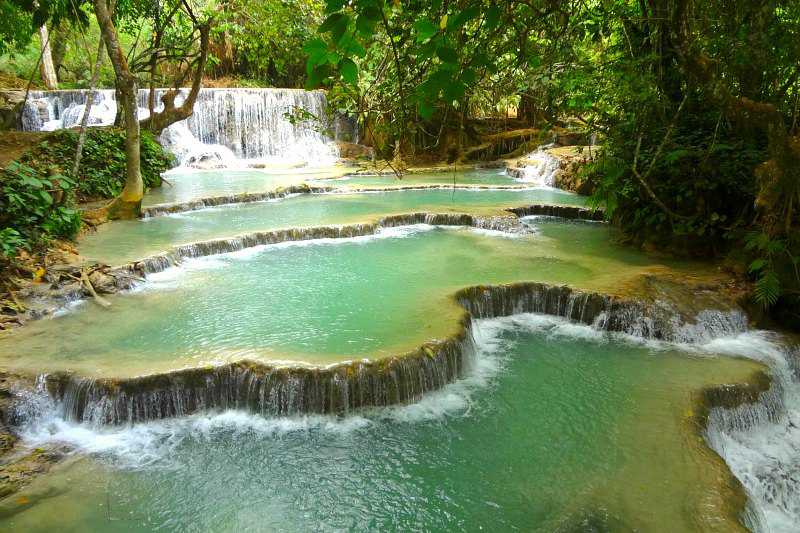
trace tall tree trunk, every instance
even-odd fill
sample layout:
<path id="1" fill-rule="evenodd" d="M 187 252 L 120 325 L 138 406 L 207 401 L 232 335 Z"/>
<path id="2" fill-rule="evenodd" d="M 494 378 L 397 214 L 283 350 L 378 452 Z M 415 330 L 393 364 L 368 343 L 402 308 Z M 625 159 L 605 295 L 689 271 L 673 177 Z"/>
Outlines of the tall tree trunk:
<path id="1" fill-rule="evenodd" d="M 140 128 L 137 113 L 137 86 L 136 79 L 130 71 L 116 31 L 108 4 L 105 0 L 93 0 L 94 9 L 107 51 L 115 72 L 119 97 L 117 103 L 122 109 L 126 138 L 125 142 L 126 162 L 126 180 L 122 193 L 107 207 L 109 219 L 124 218 L 136 218 L 140 214 L 144 188 L 140 168 Z"/>
<path id="2" fill-rule="evenodd" d="M 52 55 L 49 32 L 46 25 L 44 23 L 39 29 L 40 42 L 41 46 L 41 52 L 40 72 L 42 80 L 48 90 L 53 90 L 58 89 L 58 81 Z"/>

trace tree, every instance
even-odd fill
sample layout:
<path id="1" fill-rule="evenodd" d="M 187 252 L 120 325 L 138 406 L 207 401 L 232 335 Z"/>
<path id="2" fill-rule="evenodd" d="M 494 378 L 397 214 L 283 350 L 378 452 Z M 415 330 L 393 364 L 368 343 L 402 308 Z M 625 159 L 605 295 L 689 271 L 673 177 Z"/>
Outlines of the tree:
<path id="1" fill-rule="evenodd" d="M 43 82 L 48 90 L 54 90 L 58 88 L 58 82 L 56 70 L 54 65 L 49 32 L 46 24 L 42 24 L 39 28 L 40 45 L 41 49 L 40 74 Z"/>
<path id="2" fill-rule="evenodd" d="M 126 180 L 122 192 L 107 208 L 109 218 L 133 218 L 139 216 L 144 190 L 140 168 L 140 124 L 138 114 L 138 75 L 143 72 L 150 74 L 152 114 L 145 120 L 145 127 L 157 133 L 173 123 L 190 116 L 202 83 L 202 79 L 208 56 L 211 17 L 198 18 L 189 3 L 179 0 L 164 4 L 133 0 L 125 0 L 118 4 L 113 0 L 91 0 L 90 4 L 100 29 L 102 40 L 114 71 L 118 109 L 126 134 L 125 150 L 126 156 Z M 21 11 L 31 13 L 33 22 L 41 26 L 51 21 L 54 25 L 64 19 L 84 26 L 89 23 L 81 1 L 66 4 L 61 0 L 15 0 Z M 155 30 L 149 47 L 137 55 L 135 50 L 125 51 L 121 43 L 119 26 L 133 23 L 141 25 L 143 19 L 149 19 Z M 169 62 L 180 64 L 188 63 L 188 68 L 179 71 L 174 80 L 172 89 L 162 96 L 163 110 L 155 111 L 154 101 L 158 67 Z M 175 105 L 180 85 L 192 73 L 192 87 L 182 105 Z M 183 26 L 178 18 L 181 13 L 190 19 L 188 35 L 180 48 L 178 44 Z M 199 50 L 194 53 L 195 41 L 199 41 Z M 165 36 L 170 36 L 172 40 L 164 40 Z"/>
<path id="3" fill-rule="evenodd" d="M 139 216 L 144 190 L 140 168 L 140 127 L 138 117 L 137 94 L 137 80 L 131 72 L 124 52 L 121 46 L 116 27 L 112 18 L 112 10 L 106 0 L 93 0 L 94 11 L 116 77 L 118 93 L 118 105 L 123 109 L 123 117 L 126 134 L 125 150 L 126 154 L 126 180 L 121 195 L 108 206 L 109 218 L 134 218 Z"/>

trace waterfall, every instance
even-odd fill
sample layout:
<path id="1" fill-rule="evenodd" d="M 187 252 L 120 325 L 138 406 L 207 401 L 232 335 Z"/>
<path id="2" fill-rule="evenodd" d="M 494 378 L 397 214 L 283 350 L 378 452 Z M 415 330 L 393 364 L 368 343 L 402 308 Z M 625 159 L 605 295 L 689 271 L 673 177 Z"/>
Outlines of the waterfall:
<path id="1" fill-rule="evenodd" d="M 522 159 L 517 168 L 509 168 L 508 173 L 521 182 L 532 184 L 539 187 L 554 187 L 556 174 L 560 169 L 560 163 L 559 159 L 540 149 L 529 154 Z"/>
<path id="2" fill-rule="evenodd" d="M 509 208 L 508 211 L 514 214 L 518 217 L 547 216 L 575 220 L 582 220 L 599 222 L 605 220 L 605 212 L 601 209 L 589 209 L 580 207 L 542 204 L 538 204 L 514 208 Z"/>
<path id="3" fill-rule="evenodd" d="M 130 287 L 126 282 L 132 274 L 141 275 L 156 273 L 180 264 L 184 259 L 203 257 L 234 252 L 254 247 L 292 242 L 326 239 L 347 239 L 376 235 L 389 228 L 419 225 L 450 227 L 471 227 L 476 229 L 502 232 L 511 234 L 528 233 L 530 229 L 511 216 L 505 217 L 501 216 L 485 217 L 454 213 L 420 213 L 388 216 L 371 223 L 281 229 L 243 234 L 235 237 L 196 242 L 172 247 L 169 251 L 155 255 L 112 269 L 112 274 L 123 280 L 123 285 L 118 287 L 121 291 Z"/>
<path id="4" fill-rule="evenodd" d="M 643 302 L 537 283 L 521 283 L 510 285 L 469 287 L 456 293 L 455 299 L 465 309 L 456 332 L 448 338 L 429 342 L 412 352 L 382 359 L 350 361 L 323 367 L 301 366 L 277 366 L 248 361 L 186 369 L 125 379 L 106 378 L 90 379 L 67 373 L 57 373 L 40 377 L 40 390 L 56 402 L 52 405 L 64 419 L 101 425 L 140 422 L 181 416 L 208 410 L 239 409 L 266 415 L 319 414 L 346 413 L 359 408 L 385 406 L 416 401 L 426 393 L 438 389 L 462 376 L 471 363 L 475 350 L 472 329 L 473 319 L 499 317 L 531 312 L 549 314 L 592 325 L 598 329 L 666 339 L 673 338 L 675 319 L 662 320 L 661 309 Z M 738 316 L 733 315 L 723 330 L 728 333 L 738 331 L 743 326 Z M 183 250 L 186 255 L 203 254 L 209 251 L 203 246 Z M 211 241 L 209 247 L 214 249 L 224 241 Z M 468 222 L 456 214 L 452 222 Z M 244 244 L 238 241 L 227 244 L 235 248 Z M 721 317 L 714 317 L 714 323 L 725 322 Z M 701 317 L 696 324 L 699 329 L 704 321 Z M 428 219 L 424 213 L 415 218 Z"/>
<path id="5" fill-rule="evenodd" d="M 235 409 L 271 416 L 306 414 L 344 414 L 360 408 L 387 406 L 418 401 L 424 394 L 441 388 L 464 375 L 475 352 L 470 322 L 465 319 L 459 332 L 448 340 L 431 342 L 408 354 L 372 361 L 355 361 L 324 367 L 276 367 L 245 361 L 212 367 L 195 368 L 125 380 L 80 378 L 67 374 L 53 374 L 40 377 L 42 396 L 55 399 L 55 408 L 63 419 L 100 425 L 135 423 L 184 416 L 203 411 Z"/>
<path id="6" fill-rule="evenodd" d="M 327 101 L 324 92 L 289 89 L 201 89 L 192 116 L 173 125 L 163 131 L 160 141 L 176 155 L 182 166 L 206 168 L 225 168 L 238 165 L 261 166 L 277 163 L 299 166 L 307 164 L 324 165 L 334 163 L 339 153 L 328 135 Z M 81 90 L 63 91 L 32 91 L 23 111 L 22 128 L 29 131 L 48 131 L 76 126 L 80 122 L 89 91 Z M 90 126 L 112 125 L 116 112 L 115 94 L 113 90 L 100 90 L 96 94 L 89 121 Z M 148 117 L 147 102 L 150 90 L 141 89 L 138 94 L 139 120 Z M 189 90 L 182 89 L 175 105 L 179 105 Z M 158 89 L 156 97 L 159 106 L 164 89 Z"/>
<path id="7" fill-rule="evenodd" d="M 733 407 L 715 407 L 710 411 L 706 437 L 709 444 L 726 462 L 734 474 L 743 485 L 748 496 L 748 504 L 745 522 L 752 531 L 795 532 L 800 518 L 800 347 L 787 347 L 779 336 L 760 331 L 738 340 L 739 346 L 730 346 L 722 339 L 717 346 L 722 352 L 727 348 L 763 362 L 769 366 L 772 376 L 772 386 L 752 400 Z"/>

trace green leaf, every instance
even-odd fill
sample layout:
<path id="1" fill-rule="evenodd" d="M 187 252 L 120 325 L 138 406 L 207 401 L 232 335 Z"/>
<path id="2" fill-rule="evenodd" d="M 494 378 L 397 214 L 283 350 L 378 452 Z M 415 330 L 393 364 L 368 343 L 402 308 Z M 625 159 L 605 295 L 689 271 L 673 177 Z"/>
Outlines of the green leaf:
<path id="1" fill-rule="evenodd" d="M 308 64 L 312 67 L 323 63 L 326 61 L 328 49 L 327 44 L 322 40 L 317 37 L 306 42 L 302 50 L 308 55 Z"/>
<path id="2" fill-rule="evenodd" d="M 341 19 L 336 23 L 331 32 L 332 37 L 335 42 L 340 43 L 347 30 L 350 21 L 349 16 L 343 15 Z"/>
<path id="3" fill-rule="evenodd" d="M 336 26 L 341 23 L 341 22 L 346 16 L 342 13 L 337 12 L 328 16 L 328 18 L 322 23 L 318 29 L 318 33 L 324 33 L 333 31 Z"/>
<path id="4" fill-rule="evenodd" d="M 342 9 L 346 3 L 346 0 L 327 0 L 326 9 L 326 13 L 332 13 L 338 11 Z"/>
<path id="5" fill-rule="evenodd" d="M 436 50 L 436 44 L 435 40 L 433 40 L 419 46 L 416 56 L 417 60 L 423 61 L 432 58 Z"/>
<path id="6" fill-rule="evenodd" d="M 358 69 L 355 63 L 351 59 L 347 58 L 343 58 L 339 63 L 339 70 L 341 74 L 343 79 L 348 83 L 352 84 L 356 84 L 358 79 Z"/>
<path id="7" fill-rule="evenodd" d="M 43 182 L 37 178 L 22 173 L 21 177 L 23 184 L 32 188 L 37 189 L 41 189 L 43 186 Z"/>
<path id="8" fill-rule="evenodd" d="M 52 197 L 47 191 L 42 189 L 39 192 L 40 197 L 46 206 L 48 206 L 52 205 L 53 201 Z"/>
<path id="9" fill-rule="evenodd" d="M 463 71 L 461 75 L 461 79 L 465 84 L 470 85 L 474 83 L 476 79 L 476 74 L 474 70 L 468 68 Z"/>
<path id="10" fill-rule="evenodd" d="M 767 308 L 773 306 L 777 301 L 781 292 L 780 282 L 775 272 L 770 270 L 764 272 L 761 278 L 757 280 L 754 290 L 754 295 L 756 302 Z"/>
<path id="11" fill-rule="evenodd" d="M 363 16 L 374 22 L 378 22 L 383 18 L 383 14 L 382 10 L 378 7 L 373 5 L 374 6 L 368 6 L 363 10 L 362 15 Z"/>
<path id="12" fill-rule="evenodd" d="M 460 81 L 455 81 L 451 83 L 444 87 L 444 97 L 449 101 L 460 101 L 464 97 L 465 93 L 466 87 L 464 83 Z"/>
<path id="13" fill-rule="evenodd" d="M 356 29 L 359 34 L 365 37 L 371 36 L 375 32 L 376 21 L 362 14 L 356 20 Z"/>
<path id="14" fill-rule="evenodd" d="M 749 265 L 749 272 L 752 273 L 759 271 L 766 266 L 767 262 L 764 258 L 760 258 L 755 260 Z"/>
<path id="15" fill-rule="evenodd" d="M 496 6 L 492 6 L 486 11 L 485 20 L 486 29 L 489 30 L 496 28 L 499 22 L 501 14 L 500 8 Z"/>
<path id="16" fill-rule="evenodd" d="M 430 101 L 425 100 L 421 100 L 418 105 L 418 110 L 420 115 L 423 119 L 428 120 L 433 116 L 434 108 Z"/>
<path id="17" fill-rule="evenodd" d="M 430 38 L 434 35 L 439 32 L 438 28 L 429 20 L 424 18 L 417 20 L 414 24 L 414 29 L 417 34 L 417 42 L 422 42 Z"/>
<path id="18" fill-rule="evenodd" d="M 480 13 L 480 9 L 476 6 L 469 6 L 460 12 L 446 25 L 449 30 L 459 29 L 465 25 L 468 22 L 476 18 Z"/>
<path id="19" fill-rule="evenodd" d="M 345 51 L 346 55 L 362 58 L 366 56 L 366 50 L 363 45 L 357 41 L 353 40 L 347 44 Z"/>
<path id="20" fill-rule="evenodd" d="M 445 63 L 454 64 L 458 64 L 458 57 L 457 53 L 453 48 L 446 46 L 440 46 L 436 51 L 437 56 Z"/>
<path id="21" fill-rule="evenodd" d="M 471 65 L 476 68 L 483 68 L 489 65 L 491 62 L 487 54 L 483 52 L 478 52 L 472 59 L 470 62 Z"/>

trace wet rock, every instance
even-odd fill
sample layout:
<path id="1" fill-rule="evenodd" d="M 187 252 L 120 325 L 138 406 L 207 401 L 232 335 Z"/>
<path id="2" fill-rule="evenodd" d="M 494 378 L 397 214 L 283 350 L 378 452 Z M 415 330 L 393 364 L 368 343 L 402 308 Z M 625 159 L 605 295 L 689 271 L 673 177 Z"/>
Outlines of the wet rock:
<path id="1" fill-rule="evenodd" d="M 0 499 L 16 493 L 28 484 L 37 476 L 47 472 L 54 465 L 65 457 L 66 449 L 48 449 L 38 448 L 11 458 L 0 466 Z"/>
<path id="2" fill-rule="evenodd" d="M 95 270 L 87 277 L 97 293 L 104 294 L 110 294 L 118 292 L 117 278 L 107 272 L 100 270 Z"/>
<path id="3" fill-rule="evenodd" d="M 337 141 L 336 143 L 338 147 L 340 157 L 344 159 L 368 159 L 373 160 L 375 156 L 374 148 L 363 145 L 349 142 Z"/>
<path id="4" fill-rule="evenodd" d="M 532 216 L 536 215 L 557 217 L 566 219 L 579 220 L 602 221 L 605 219 L 604 211 L 600 209 L 590 209 L 572 206 L 550 205 L 531 205 L 507 210 L 519 217 Z"/>
<path id="5" fill-rule="evenodd" d="M 19 111 L 20 107 L 24 101 L 25 95 L 25 91 L 19 90 L 0 90 L 0 131 L 15 129 L 19 126 L 18 121 Z"/>

